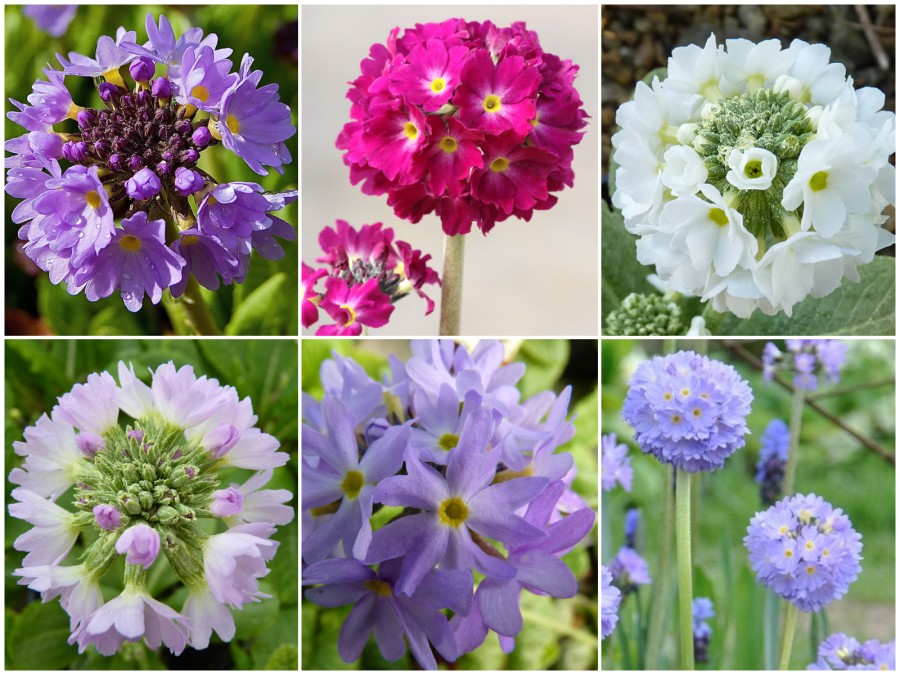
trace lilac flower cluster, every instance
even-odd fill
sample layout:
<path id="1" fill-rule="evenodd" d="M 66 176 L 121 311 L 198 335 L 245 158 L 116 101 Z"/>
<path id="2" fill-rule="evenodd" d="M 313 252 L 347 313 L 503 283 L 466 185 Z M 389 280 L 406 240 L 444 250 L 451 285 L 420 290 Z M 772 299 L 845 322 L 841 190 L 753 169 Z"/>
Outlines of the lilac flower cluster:
<path id="1" fill-rule="evenodd" d="M 550 209 L 558 199 L 553 193 L 573 184 L 572 149 L 581 139 L 587 116 L 573 83 L 579 67 L 543 50 L 536 34 L 519 21 L 504 29 L 490 23 L 450 19 L 441 23 L 417 24 L 415 28 L 392 31 L 386 44 L 373 44 L 349 93 L 352 121 L 345 125 L 337 140 L 354 185 L 361 182 L 364 194 L 386 195 L 397 216 L 417 223 L 426 213 L 437 213 L 446 234 L 466 234 L 475 223 L 485 234 L 497 223 L 513 216 L 529 220 L 535 210 Z"/>
<path id="2" fill-rule="evenodd" d="M 749 386 L 731 366 L 688 351 L 662 357 L 658 356 L 640 364 L 631 379 L 622 412 L 623 417 L 635 430 L 635 440 L 642 451 L 687 472 L 716 470 L 723 466 L 725 459 L 743 446 L 748 429 L 746 423 L 753 397 Z"/>
<path id="3" fill-rule="evenodd" d="M 840 372 L 846 359 L 847 346 L 843 341 L 824 339 L 787 339 L 786 343 L 787 353 L 782 352 L 774 343 L 767 343 L 763 349 L 764 378 L 767 382 L 771 381 L 776 371 L 780 368 L 793 373 L 793 383 L 796 388 L 809 391 L 815 390 L 818 385 L 817 373 L 824 374 L 827 380 L 833 384 L 840 380 Z"/>
<path id="4" fill-rule="evenodd" d="M 601 566 L 601 639 L 606 639 L 613 632 L 618 621 L 618 610 L 621 599 L 621 594 L 618 588 L 612 585 L 613 579 L 611 574 L 605 566 Z"/>
<path id="5" fill-rule="evenodd" d="M 847 516 L 814 494 L 804 495 L 798 494 L 781 500 L 764 512 L 759 512 L 751 519 L 744 542 L 749 554 L 750 562 L 759 582 L 791 602 L 803 611 L 811 612 L 820 610 L 832 601 L 844 595 L 861 570 L 861 535 L 853 529 Z"/>
<path id="6" fill-rule="evenodd" d="M 619 443 L 616 434 L 612 433 L 601 436 L 601 481 L 603 491 L 609 491 L 615 488 L 618 483 L 626 491 L 631 492 L 633 472 L 628 454 L 628 447 L 623 443 Z"/>
<path id="7" fill-rule="evenodd" d="M 289 455 L 278 451 L 279 440 L 258 430 L 250 399 L 240 400 L 234 388 L 195 374 L 189 365 L 176 370 L 171 362 L 156 369 L 149 386 L 136 377 L 132 366 L 118 363 L 119 385 L 108 371 L 93 375 L 60 398 L 57 406 L 24 431 L 25 442 L 14 442 L 14 450 L 25 462 L 10 472 L 9 481 L 16 485 L 9 514 L 34 526 L 14 542 L 16 550 L 27 552 L 22 567 L 13 571 L 20 583 L 41 594 L 44 603 L 57 597 L 70 618 L 70 644 L 77 643 L 80 653 L 93 644 L 102 655 L 113 655 L 123 643 L 144 640 L 151 649 L 164 645 L 177 655 L 188 645 L 200 650 L 208 646 L 213 630 L 226 642 L 236 634 L 231 610 L 267 597 L 258 586 L 279 545 L 270 535 L 293 519 L 293 509 L 283 504 L 293 496 L 287 490 L 263 490 L 274 469 L 285 464 Z M 150 596 L 145 579 L 162 552 L 188 592 L 180 613 Z M 125 558 L 124 591 L 105 602 L 100 583 L 122 554 Z M 244 484 L 221 485 L 217 469 L 230 466 L 255 471 Z M 87 530 L 91 542 L 78 565 L 63 564 L 78 539 Z M 73 513 L 56 501 L 74 487 Z"/>
<path id="8" fill-rule="evenodd" d="M 881 643 L 877 640 L 869 640 L 862 644 L 853 638 L 841 633 L 836 633 L 827 638 L 818 648 L 817 661 L 808 666 L 807 670 L 873 670 L 892 671 L 896 670 L 896 663 L 895 642 Z"/>
<path id="9" fill-rule="evenodd" d="M 637 531 L 640 520 L 640 513 L 638 509 L 632 508 L 626 513 L 625 524 L 625 544 L 619 550 L 607 569 L 613 577 L 613 582 L 622 593 L 622 599 L 632 592 L 636 591 L 639 585 L 648 585 L 652 583 L 648 565 L 646 561 L 637 550 Z"/>
<path id="10" fill-rule="evenodd" d="M 694 659 L 696 663 L 708 663 L 708 649 L 712 634 L 712 629 L 706 621 L 714 617 L 715 613 L 711 599 L 704 597 L 697 597 L 693 599 L 692 608 L 692 622 L 694 641 Z"/>
<path id="11" fill-rule="evenodd" d="M 766 428 L 761 436 L 760 453 L 756 468 L 755 481 L 760 484 L 761 501 L 768 505 L 772 505 L 781 498 L 790 442 L 790 429 L 781 419 L 773 419 Z"/>
<path id="12" fill-rule="evenodd" d="M 304 327 L 311 327 L 319 319 L 319 308 L 323 309 L 336 323 L 319 327 L 316 335 L 360 335 L 364 327 L 381 327 L 387 323 L 397 301 L 414 291 L 427 302 L 426 316 L 434 310 L 434 302 L 420 289 L 427 284 L 441 284 L 438 275 L 427 263 L 432 257 L 402 241 L 394 241 L 393 228 L 382 228 L 382 224 L 363 225 L 358 231 L 344 221 L 338 220 L 334 229 L 325 228 L 320 232 L 319 241 L 324 254 L 316 260 L 328 266 L 314 269 L 304 263 L 302 269 L 302 289 L 303 293 L 302 320 Z M 317 281 L 324 278 L 325 294 L 316 291 Z"/>
<path id="13" fill-rule="evenodd" d="M 369 377 L 354 360 L 336 355 L 322 366 L 321 379 L 325 394 L 321 403 L 305 395 L 302 450 L 303 540 L 303 584 L 316 586 L 305 593 L 312 602 L 327 607 L 354 604 L 339 635 L 338 652 L 347 663 L 358 659 L 372 632 L 384 657 L 393 661 L 405 653 L 404 636 L 414 657 L 423 668 L 437 668 L 433 649 L 449 662 L 481 645 L 490 630 L 497 633 L 504 651 L 512 651 L 523 621 L 519 605 L 521 590 L 559 598 L 575 596 L 578 582 L 561 558 L 590 532 L 596 515 L 570 487 L 576 473 L 572 454 L 555 451 L 575 433 L 567 412 L 571 391 L 568 387 L 559 395 L 547 391 L 522 401 L 515 385 L 525 372 L 523 363 L 504 364 L 504 347 L 498 342 L 481 342 L 472 352 L 449 341 L 413 342 L 413 356 L 405 363 L 392 357 L 390 374 L 381 383 Z M 395 519 L 374 529 L 372 515 L 387 507 L 399 507 Z M 448 622 L 444 608 L 455 614 Z M 475 585 L 474 572 L 484 577 Z"/>
<path id="14" fill-rule="evenodd" d="M 66 32 L 77 11 L 78 5 L 26 5 L 22 10 L 24 15 L 33 20 L 38 28 L 52 37 L 60 37 Z"/>
<path id="15" fill-rule="evenodd" d="M 269 194 L 254 182 L 220 182 L 197 165 L 203 152 L 219 144 L 238 155 L 258 174 L 267 175 L 266 164 L 280 172 L 291 159 L 285 141 L 295 134 L 289 107 L 279 101 L 278 84 L 259 86 L 263 73 L 252 69 L 253 59 L 245 53 L 237 72 L 232 72 L 231 49 L 217 49 L 217 36 L 194 27 L 177 38 L 166 16 L 146 16 L 147 44 L 138 45 L 135 31 L 118 30 L 116 37 L 100 36 L 94 58 L 71 52 L 67 58 L 58 55 L 63 70 L 44 69 L 46 80 L 36 81 L 26 103 L 11 101 L 19 109 L 7 116 L 28 132 L 7 142 L 7 194 L 21 200 L 13 213 L 25 254 L 57 284 L 64 282 L 70 295 L 82 291 L 93 301 L 119 291 L 128 310 L 138 311 L 146 294 L 155 305 L 168 287 L 176 298 L 184 293 L 192 274 L 206 289 L 245 280 L 251 251 L 273 260 L 285 255 L 275 238 L 292 239 L 297 235 L 289 224 L 271 214 L 297 198 L 297 191 Z M 83 107 L 72 100 L 66 77 L 94 78 L 103 107 Z M 72 120 L 78 132 L 62 132 L 58 127 Z"/>

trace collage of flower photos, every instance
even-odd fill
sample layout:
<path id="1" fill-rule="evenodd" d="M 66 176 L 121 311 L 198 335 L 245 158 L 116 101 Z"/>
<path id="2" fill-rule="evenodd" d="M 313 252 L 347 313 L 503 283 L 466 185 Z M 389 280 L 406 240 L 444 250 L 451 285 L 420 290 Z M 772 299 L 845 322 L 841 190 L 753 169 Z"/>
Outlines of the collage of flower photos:
<path id="1" fill-rule="evenodd" d="M 644 671 L 896 670 L 896 5 L 625 4 L 619 1 L 361 4 L 342 0 L 154 4 L 75 3 L 3 6 L 5 128 L 4 387 L 4 671 Z"/>

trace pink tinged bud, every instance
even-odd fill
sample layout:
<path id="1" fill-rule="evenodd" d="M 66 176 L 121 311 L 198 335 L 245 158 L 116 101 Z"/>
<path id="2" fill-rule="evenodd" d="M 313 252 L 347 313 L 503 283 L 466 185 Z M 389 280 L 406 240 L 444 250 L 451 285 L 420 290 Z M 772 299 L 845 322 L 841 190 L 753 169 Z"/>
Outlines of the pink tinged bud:
<path id="1" fill-rule="evenodd" d="M 236 515 L 242 511 L 243 505 L 243 496 L 238 489 L 229 486 L 228 488 L 216 491 L 212 494 L 211 499 L 210 512 L 217 517 L 223 518 Z"/>
<path id="2" fill-rule="evenodd" d="M 89 432 L 81 432 L 75 439 L 76 445 L 84 456 L 90 459 L 94 457 L 98 451 L 105 447 L 105 441 L 99 435 Z"/>
<path id="3" fill-rule="evenodd" d="M 160 549 L 160 538 L 158 533 L 150 527 L 142 523 L 126 529 L 117 541 L 115 546 L 117 553 L 126 554 L 126 563 L 138 565 L 142 565 L 147 570 L 156 559 Z"/>
<path id="4" fill-rule="evenodd" d="M 205 436 L 202 444 L 212 456 L 218 459 L 222 457 L 235 446 L 240 437 L 240 432 L 236 427 L 230 424 L 223 424 L 216 427 Z"/>
<path id="5" fill-rule="evenodd" d="M 126 433 L 127 436 L 140 444 L 144 437 L 144 432 L 139 429 L 134 429 L 136 430 L 131 430 Z"/>
<path id="6" fill-rule="evenodd" d="M 114 530 L 121 526 L 121 514 L 115 506 L 105 504 L 101 504 L 93 507 L 93 514 L 99 527 L 105 530 Z"/>
<path id="7" fill-rule="evenodd" d="M 192 479 L 196 476 L 196 471 L 193 467 L 189 466 L 188 466 L 184 468 L 184 470 L 187 476 Z"/>

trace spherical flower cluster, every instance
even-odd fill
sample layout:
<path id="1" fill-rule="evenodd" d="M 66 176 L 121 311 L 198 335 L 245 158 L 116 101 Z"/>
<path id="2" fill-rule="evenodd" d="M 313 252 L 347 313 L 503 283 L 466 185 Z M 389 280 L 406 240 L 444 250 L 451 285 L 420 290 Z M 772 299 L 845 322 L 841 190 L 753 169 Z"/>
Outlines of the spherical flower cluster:
<path id="1" fill-rule="evenodd" d="M 192 274 L 200 284 L 211 290 L 246 278 L 251 250 L 273 260 L 285 255 L 275 238 L 292 239 L 297 235 L 288 223 L 270 214 L 296 199 L 297 191 L 269 194 L 254 182 L 220 182 L 197 165 L 203 151 L 220 144 L 243 159 L 256 173 L 267 175 L 264 164 L 279 170 L 292 159 L 284 142 L 294 134 L 289 107 L 279 101 L 277 84 L 257 88 L 263 72 L 251 70 L 253 58 L 245 55 L 237 72 L 231 72 L 230 49 L 216 49 L 217 37 L 194 27 L 177 38 L 165 16 L 160 16 L 158 27 L 150 14 L 145 21 L 149 42 L 139 46 L 135 32 L 119 29 L 116 39 L 100 36 L 95 59 L 74 52 L 59 58 L 64 70 L 44 69 L 46 80 L 36 80 L 27 104 L 11 101 L 19 109 L 7 116 L 29 132 L 7 142 L 8 158 L 7 194 L 22 200 L 12 213 L 25 254 L 57 284 L 64 283 L 71 295 L 83 291 L 91 302 L 119 291 L 128 310 L 138 311 L 146 294 L 155 305 L 167 288 L 177 297 L 184 293 Z M 93 78 L 103 105 L 96 109 L 75 104 L 64 80 L 72 76 Z M 75 134 L 59 130 L 71 120 L 77 127 Z"/>
<path id="2" fill-rule="evenodd" d="M 818 658 L 816 662 L 808 665 L 808 670 L 871 670 L 894 671 L 896 666 L 895 642 L 881 643 L 877 640 L 869 640 L 862 644 L 853 638 L 841 633 L 836 633 L 824 640 L 818 649 Z"/>
<path id="3" fill-rule="evenodd" d="M 783 353 L 774 343 L 766 343 L 762 355 L 764 380 L 768 382 L 772 380 L 777 369 L 782 368 L 794 374 L 793 381 L 794 387 L 798 389 L 812 391 L 818 387 L 817 372 L 824 374 L 829 382 L 834 383 L 840 381 L 840 372 L 846 359 L 847 345 L 840 340 L 818 339 L 789 339 L 785 341 L 788 354 Z"/>
<path id="4" fill-rule="evenodd" d="M 858 266 L 871 262 L 876 251 L 892 243 L 895 236 L 882 228 L 884 207 L 894 203 L 894 168 L 888 161 L 895 147 L 895 113 L 883 111 L 884 93 L 872 88 L 854 89 L 841 64 L 829 63 L 829 48 L 795 39 L 786 50 L 774 39 L 755 44 L 743 39 L 728 39 L 722 47 L 712 34 L 704 46 L 677 47 L 669 59 L 666 79 L 638 84 L 633 100 L 621 105 L 616 117 L 621 129 L 612 139 L 617 170 L 613 204 L 622 210 L 627 230 L 639 236 L 636 252 L 641 263 L 651 265 L 672 290 L 700 297 L 715 309 L 748 318 L 756 309 L 771 315 L 783 310 L 790 317 L 794 305 L 809 296 L 822 297 L 837 289 L 844 277 L 858 282 Z"/>
<path id="5" fill-rule="evenodd" d="M 319 242 L 324 254 L 316 260 L 328 267 L 315 269 L 304 264 L 302 270 L 302 288 L 303 292 L 302 321 L 304 327 L 309 327 L 318 321 L 321 307 L 336 323 L 319 327 L 316 335 L 360 335 L 364 327 L 381 327 L 387 323 L 397 301 L 414 291 L 427 302 L 426 316 L 434 310 L 434 301 L 421 290 L 425 284 L 441 284 L 438 275 L 428 264 L 432 256 L 413 248 L 404 241 L 394 241 L 394 231 L 390 228 L 383 228 L 381 223 L 362 226 L 358 232 L 345 221 L 337 220 L 335 229 L 325 228 L 320 232 Z M 321 278 L 325 289 L 324 295 L 315 289 Z"/>
<path id="6" fill-rule="evenodd" d="M 622 412 L 623 417 L 635 430 L 635 440 L 642 451 L 678 468 L 690 472 L 715 470 L 723 467 L 725 459 L 743 446 L 748 429 L 746 422 L 753 396 L 749 386 L 731 366 L 691 352 L 679 352 L 662 357 L 655 357 L 639 365 L 631 379 Z"/>
<path id="7" fill-rule="evenodd" d="M 231 609 L 267 597 L 258 587 L 280 543 L 270 538 L 277 526 L 293 520 L 293 509 L 283 504 L 293 496 L 287 490 L 262 490 L 276 468 L 288 461 L 275 438 L 258 430 L 250 399 L 240 400 L 235 389 L 195 374 L 189 365 L 177 370 L 171 362 L 156 369 L 149 386 L 137 378 L 132 367 L 119 362 L 119 385 L 108 372 L 93 374 L 60 398 L 57 406 L 24 431 L 25 441 L 13 443 L 16 454 L 24 458 L 24 464 L 10 472 L 9 481 L 16 485 L 9 514 L 35 526 L 15 541 L 16 550 L 27 552 L 22 567 L 13 571 L 20 583 L 41 594 L 44 603 L 58 596 L 70 619 L 70 644 L 77 644 L 81 653 L 92 643 L 102 655 L 113 655 L 124 643 L 144 640 L 151 649 L 163 644 L 177 655 L 188 645 L 200 650 L 207 647 L 213 630 L 226 642 L 236 634 Z M 147 570 L 158 563 L 161 552 L 188 591 L 180 613 L 152 597 L 147 586 Z M 124 554 L 124 591 L 106 602 L 100 582 Z M 228 466 L 256 471 L 243 485 L 223 486 L 217 470 Z M 63 564 L 79 537 L 90 530 L 89 545 L 78 565 Z M 74 488 L 74 513 L 55 502 Z"/>
<path id="8" fill-rule="evenodd" d="M 628 454 L 628 447 L 623 443 L 619 443 L 616 434 L 612 433 L 601 437 L 601 480 L 603 491 L 608 491 L 614 489 L 618 483 L 626 491 L 630 492 L 632 487 L 633 471 Z"/>
<path id="9" fill-rule="evenodd" d="M 859 574 L 862 547 L 861 535 L 854 530 L 845 514 L 814 494 L 802 495 L 798 494 L 781 500 L 764 512 L 759 512 L 751 519 L 744 542 L 749 554 L 750 562 L 758 581 L 795 605 L 802 611 L 812 612 L 820 610 L 833 600 L 842 597 Z"/>
<path id="10" fill-rule="evenodd" d="M 572 147 L 580 142 L 587 115 L 573 83 L 579 69 L 572 62 L 543 51 L 535 34 L 518 21 L 508 28 L 453 18 L 442 23 L 419 24 L 401 34 L 394 28 L 386 44 L 372 44 L 368 58 L 361 62 L 361 73 L 348 92 L 352 119 L 337 138 L 354 185 L 361 182 L 364 194 L 386 194 L 397 216 L 417 223 L 426 213 L 437 213 L 447 234 L 468 234 L 474 222 L 485 234 L 497 223 L 513 216 L 529 220 L 534 210 L 550 209 L 558 199 L 553 193 L 573 184 Z"/>
<path id="11" fill-rule="evenodd" d="M 790 442 L 790 431 L 788 427 L 782 420 L 773 419 L 766 428 L 761 437 L 759 459 L 756 466 L 755 481 L 760 484 L 761 501 L 768 505 L 772 505 L 781 498 Z"/>
<path id="12" fill-rule="evenodd" d="M 305 593 L 312 602 L 327 607 L 354 605 L 341 630 L 337 651 L 347 663 L 358 659 L 372 632 L 385 659 L 396 660 L 405 653 L 404 635 L 417 662 L 424 668 L 437 668 L 432 648 L 450 662 L 481 645 L 491 629 L 498 634 L 503 651 L 510 652 L 524 623 L 519 605 L 522 590 L 559 598 L 575 596 L 578 581 L 561 558 L 590 532 L 596 515 L 569 486 L 576 475 L 573 456 L 556 450 L 575 433 L 567 414 L 570 388 L 558 396 L 544 391 L 522 402 L 515 385 L 524 373 L 523 363 L 505 364 L 502 344 L 482 341 L 472 352 L 449 341 L 413 343 L 413 356 L 405 363 L 393 358 L 391 372 L 382 383 L 371 379 L 354 360 L 337 356 L 322 365 L 321 380 L 325 393 L 321 403 L 306 397 L 304 409 L 302 487 L 304 521 L 302 549 L 304 584 L 316 586 Z M 378 529 L 373 528 L 373 512 L 385 507 L 402 507 L 402 513 Z M 449 621 L 442 608 L 454 612 Z M 482 575 L 476 586 L 474 572 Z"/>
<path id="13" fill-rule="evenodd" d="M 606 639 L 614 630 L 618 620 L 618 610 L 621 599 L 621 593 L 616 587 L 612 585 L 613 577 L 605 566 L 601 566 L 601 639 Z"/>

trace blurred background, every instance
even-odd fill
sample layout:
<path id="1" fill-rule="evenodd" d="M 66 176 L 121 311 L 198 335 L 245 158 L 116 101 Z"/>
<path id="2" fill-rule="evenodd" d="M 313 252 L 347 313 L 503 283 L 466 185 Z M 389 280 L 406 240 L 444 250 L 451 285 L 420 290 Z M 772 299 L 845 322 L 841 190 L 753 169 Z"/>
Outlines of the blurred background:
<path id="1" fill-rule="evenodd" d="M 806 669 L 823 638 L 840 631 L 860 640 L 877 639 L 883 642 L 895 639 L 895 430 L 895 343 L 889 340 L 848 340 L 847 360 L 838 384 L 822 384 L 810 397 L 844 424 L 872 441 L 886 456 L 879 455 L 807 405 L 803 415 L 795 492 L 815 493 L 846 513 L 863 539 L 862 571 L 845 596 L 814 616 L 801 611 L 792 656 L 792 669 Z M 713 600 L 717 616 L 709 621 L 712 631 L 707 669 L 777 669 L 766 661 L 764 630 L 775 630 L 775 644 L 781 644 L 777 626 L 766 620 L 766 598 L 774 595 L 755 581 L 742 540 L 752 515 L 766 509 L 754 478 L 762 432 L 774 417 L 788 422 L 791 394 L 774 383 L 766 384 L 751 360 L 760 358 L 765 341 L 708 341 L 708 356 L 733 365 L 750 384 L 754 397 L 746 446 L 726 461 L 723 470 L 701 474 L 701 491 L 694 510 L 694 597 L 705 596 Z M 625 512 L 634 506 L 641 510 L 638 552 L 647 559 L 654 584 L 667 573 L 671 595 L 661 652 L 657 656 L 660 668 L 677 668 L 674 560 L 660 560 L 661 502 L 665 487 L 663 466 L 654 457 L 642 454 L 632 441 L 634 430 L 620 417 L 628 381 L 637 365 L 662 351 L 662 341 L 603 340 L 601 350 L 602 394 L 601 433 L 617 433 L 619 442 L 628 444 L 635 477 L 631 493 L 618 488 L 602 494 L 602 563 L 608 565 L 623 544 Z M 634 639 L 635 612 L 639 602 L 646 616 L 652 585 L 627 598 L 617 631 L 602 644 L 604 668 L 639 668 L 643 658 L 633 641 L 627 649 L 620 628 Z M 692 341 L 679 341 L 678 349 L 698 348 Z M 784 351 L 783 340 L 775 344 Z"/>
<path id="2" fill-rule="evenodd" d="M 581 66 L 575 83 L 590 118 L 581 143 L 574 148 L 575 187 L 558 192 L 559 201 L 551 210 L 535 212 L 531 222 L 511 218 L 499 224 L 485 237 L 476 230 L 466 237 L 463 303 L 461 333 L 472 335 L 596 335 L 598 330 L 597 67 L 597 8 L 588 6 L 303 6 L 303 89 L 302 142 L 304 183 L 301 197 L 303 220 L 302 244 L 303 260 L 311 266 L 320 254 L 318 232 L 342 218 L 355 227 L 380 221 L 395 230 L 396 238 L 432 255 L 431 265 L 441 274 L 444 237 L 438 217 L 431 213 L 415 226 L 397 218 L 386 202 L 386 196 L 367 196 L 349 182 L 349 171 L 334 143 L 344 124 L 350 121 L 350 102 L 345 98 L 349 82 L 360 76 L 359 63 L 368 56 L 370 45 L 385 42 L 391 30 L 460 16 L 470 21 L 490 20 L 501 26 L 524 20 L 528 28 L 537 32 L 543 49 Z M 376 332 L 380 335 L 437 335 L 439 308 L 426 318 L 424 302 L 412 296 L 398 303 L 388 325 Z M 425 290 L 439 301 L 439 290 Z"/>
<path id="3" fill-rule="evenodd" d="M 232 48 L 232 70 L 236 71 L 245 52 L 254 58 L 253 68 L 264 71 L 260 84 L 278 83 L 281 101 L 293 110 L 293 126 L 297 127 L 298 10 L 296 5 L 182 5 L 166 7 L 155 5 L 80 5 L 67 31 L 59 37 L 50 37 L 25 16 L 21 5 L 5 7 L 5 97 L 25 102 L 36 79 L 44 79 L 42 67 L 62 68 L 54 56 L 72 51 L 94 58 L 99 35 L 115 36 L 118 26 L 136 31 L 139 44 L 146 42 L 145 20 L 149 11 L 157 19 L 162 12 L 171 22 L 177 36 L 190 27 L 201 27 L 205 34 L 216 33 L 219 48 Z M 11 221 L 11 213 L 20 200 L 6 197 L 5 237 L 6 335 L 151 335 L 172 333 L 172 326 L 162 304 L 153 306 L 147 298 L 136 315 L 126 309 L 118 293 L 93 304 L 81 294 L 71 297 L 62 286 L 57 286 L 16 248 L 18 226 Z M 204 291 L 204 296 L 220 328 L 236 316 L 236 308 L 249 298 L 244 315 L 251 306 L 271 308 L 266 316 L 247 316 L 232 327 L 237 334 L 297 334 L 298 246 L 296 242 L 281 242 L 287 256 L 275 262 L 253 255 L 246 283 L 221 288 L 217 292 Z M 220 181 L 255 181 L 271 192 L 298 188 L 297 136 L 287 141 L 293 160 L 281 175 L 270 169 L 268 177 L 255 174 L 241 158 L 220 146 L 203 153 L 199 165 Z M 66 77 L 66 84 L 77 104 L 96 108 L 102 105 L 90 78 Z M 297 228 L 297 203 L 279 211 L 278 216 Z M 20 136 L 26 131 L 7 119 L 4 128 L 6 139 Z M 57 130 L 76 131 L 75 123 L 68 120 L 56 126 Z M 6 111 L 16 110 L 7 100 Z"/>

